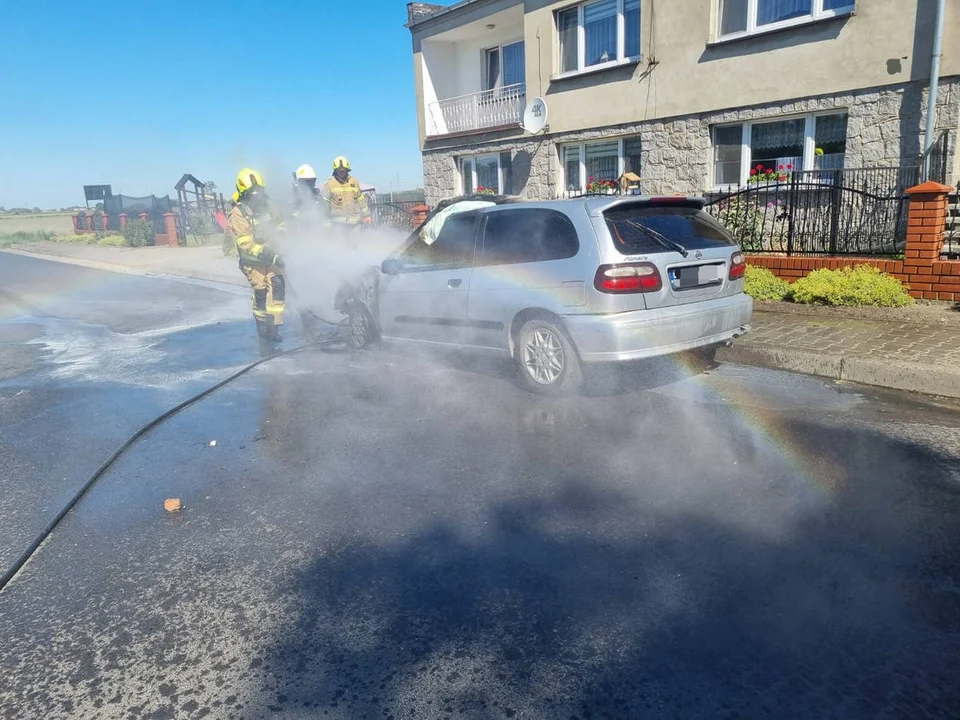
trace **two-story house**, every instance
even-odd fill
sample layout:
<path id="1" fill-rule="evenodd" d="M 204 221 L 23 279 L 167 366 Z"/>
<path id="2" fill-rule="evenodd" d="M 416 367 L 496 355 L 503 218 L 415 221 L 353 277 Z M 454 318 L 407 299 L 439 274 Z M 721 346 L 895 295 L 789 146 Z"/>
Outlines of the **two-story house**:
<path id="1" fill-rule="evenodd" d="M 419 128 L 427 203 L 483 186 L 537 200 L 586 191 L 591 178 L 613 180 L 628 170 L 641 176 L 644 193 L 699 192 L 744 185 L 758 164 L 802 169 L 912 166 L 922 154 L 937 0 L 464 0 L 449 6 L 409 3 L 407 24 L 412 34 Z M 957 134 L 960 123 L 960 1 L 947 0 L 935 127 L 946 156 L 946 179 L 955 182 L 960 174 Z M 548 109 L 547 129 L 533 136 L 520 127 L 524 106 L 534 97 L 543 97 Z"/>

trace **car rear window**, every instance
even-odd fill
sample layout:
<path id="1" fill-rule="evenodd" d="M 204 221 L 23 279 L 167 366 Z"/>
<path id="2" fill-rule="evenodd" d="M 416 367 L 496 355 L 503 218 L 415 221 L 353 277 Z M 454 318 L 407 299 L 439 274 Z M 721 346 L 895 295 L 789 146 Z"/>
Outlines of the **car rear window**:
<path id="1" fill-rule="evenodd" d="M 735 245 L 736 241 L 724 227 L 704 211 L 691 206 L 664 207 L 660 206 L 642 206 L 638 207 L 613 208 L 607 211 L 603 215 L 616 248 L 625 255 L 664 252 L 670 251 L 643 230 L 644 226 L 690 249 L 700 249 Z"/>

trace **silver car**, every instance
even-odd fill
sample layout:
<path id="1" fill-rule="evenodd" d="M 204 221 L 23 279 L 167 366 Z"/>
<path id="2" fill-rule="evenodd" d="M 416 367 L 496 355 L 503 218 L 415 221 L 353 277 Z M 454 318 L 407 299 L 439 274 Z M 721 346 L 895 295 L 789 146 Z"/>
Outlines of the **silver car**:
<path id="1" fill-rule="evenodd" d="M 547 395 L 573 391 L 582 380 L 582 364 L 629 361 L 725 344 L 749 330 L 753 301 L 744 292 L 745 257 L 728 231 L 703 210 L 703 200 L 695 197 L 597 197 L 539 202 L 473 196 L 443 203 L 403 246 L 363 279 L 340 289 L 336 306 L 349 317 L 353 345 L 362 347 L 380 337 L 498 351 L 516 359 L 525 386 Z"/>

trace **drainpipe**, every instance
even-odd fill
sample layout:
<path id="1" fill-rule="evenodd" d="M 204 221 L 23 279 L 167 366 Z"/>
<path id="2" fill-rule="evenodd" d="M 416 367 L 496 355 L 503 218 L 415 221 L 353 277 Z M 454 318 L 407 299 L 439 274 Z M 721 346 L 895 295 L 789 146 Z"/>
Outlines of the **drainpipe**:
<path id="1" fill-rule="evenodd" d="M 937 99 L 940 70 L 940 61 L 942 53 L 942 42 L 945 8 L 945 0 L 937 0 L 934 41 L 931 62 L 930 86 L 928 96 L 923 167 L 923 179 L 929 179 L 930 157 L 930 150 L 935 140 L 934 136 L 935 132 Z"/>

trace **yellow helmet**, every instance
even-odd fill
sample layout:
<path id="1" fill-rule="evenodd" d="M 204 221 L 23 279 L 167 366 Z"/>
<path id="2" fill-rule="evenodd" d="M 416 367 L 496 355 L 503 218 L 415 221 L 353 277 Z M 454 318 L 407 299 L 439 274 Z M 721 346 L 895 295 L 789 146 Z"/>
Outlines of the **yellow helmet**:
<path id="1" fill-rule="evenodd" d="M 333 161 L 333 170 L 335 171 L 341 168 L 348 170 L 352 169 L 351 168 L 349 160 L 343 156 L 337 156 Z"/>
<path id="2" fill-rule="evenodd" d="M 238 174 L 236 180 L 236 185 L 237 191 L 241 196 L 250 189 L 255 186 L 264 187 L 264 182 L 260 173 L 250 168 L 244 168 Z"/>
<path id="3" fill-rule="evenodd" d="M 306 181 L 318 179 L 316 173 L 310 164 L 303 164 L 298 167 L 295 173 L 296 179 Z"/>

